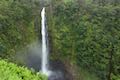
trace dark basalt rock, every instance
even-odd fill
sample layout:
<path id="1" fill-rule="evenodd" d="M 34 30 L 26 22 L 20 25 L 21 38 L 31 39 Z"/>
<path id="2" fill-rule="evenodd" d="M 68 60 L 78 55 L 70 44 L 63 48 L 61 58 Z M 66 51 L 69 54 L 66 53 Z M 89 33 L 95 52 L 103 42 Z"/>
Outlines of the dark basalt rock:
<path id="1" fill-rule="evenodd" d="M 50 70 L 52 70 L 53 71 L 51 75 L 50 75 L 48 80 L 73 80 L 72 77 L 72 76 L 67 70 L 64 64 L 59 60 L 54 60 L 56 61 L 51 61 L 50 64 L 51 68 L 50 66 Z"/>
<path id="2" fill-rule="evenodd" d="M 53 73 L 50 75 L 48 80 L 65 80 L 64 77 L 63 73 L 62 73 L 59 71 L 55 72 L 51 72 Z"/>

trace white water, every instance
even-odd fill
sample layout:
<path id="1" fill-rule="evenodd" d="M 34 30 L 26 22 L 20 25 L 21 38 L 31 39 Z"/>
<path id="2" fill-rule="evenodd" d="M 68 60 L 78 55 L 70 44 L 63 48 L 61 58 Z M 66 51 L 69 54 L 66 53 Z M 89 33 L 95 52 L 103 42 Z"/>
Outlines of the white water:
<path id="1" fill-rule="evenodd" d="M 43 8 L 41 13 L 42 23 L 41 21 L 42 26 L 41 27 L 42 41 L 42 65 L 41 63 L 42 73 L 43 73 L 47 75 L 48 75 L 48 49 L 47 40 L 48 40 L 47 36 L 46 23 L 45 10 L 45 8 Z"/>
<path id="2" fill-rule="evenodd" d="M 48 59 L 49 61 L 48 56 L 49 55 L 48 52 L 49 54 L 48 47 L 48 37 L 47 30 L 46 26 L 47 28 L 46 23 L 46 19 L 45 12 L 45 8 L 43 8 L 41 14 L 41 19 L 42 17 L 41 24 L 42 24 L 41 27 L 42 41 L 42 62 L 41 66 L 42 70 L 41 70 L 43 74 L 47 75 L 49 78 L 49 80 L 54 80 L 59 79 L 63 80 L 63 76 L 61 72 L 55 72 L 51 71 L 48 69 L 49 63 Z"/>

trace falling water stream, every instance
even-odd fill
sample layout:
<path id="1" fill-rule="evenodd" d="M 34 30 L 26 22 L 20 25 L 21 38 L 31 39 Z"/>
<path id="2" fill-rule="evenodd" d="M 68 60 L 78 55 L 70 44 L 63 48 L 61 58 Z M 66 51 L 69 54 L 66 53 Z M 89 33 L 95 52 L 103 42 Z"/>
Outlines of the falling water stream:
<path id="1" fill-rule="evenodd" d="M 48 64 L 49 66 L 48 61 L 48 36 L 46 28 L 46 23 L 45 10 L 45 6 L 42 10 L 41 15 L 42 20 L 41 23 L 42 24 L 41 27 L 42 41 L 42 66 L 41 64 L 42 72 L 47 75 L 48 75 L 48 71 L 49 73 L 48 68 Z"/>
<path id="2" fill-rule="evenodd" d="M 49 49 L 48 44 L 48 35 L 46 21 L 45 11 L 45 7 L 43 7 L 41 14 L 41 19 L 42 17 L 41 23 L 41 27 L 42 41 L 42 56 L 41 60 L 42 58 L 41 63 L 41 69 L 42 73 L 48 76 L 48 80 L 65 80 L 62 72 L 58 70 L 53 71 L 52 69 L 52 71 L 48 69 L 49 65 L 49 60 L 48 58 L 49 56 L 48 57 L 49 53 L 48 47 Z"/>
<path id="3" fill-rule="evenodd" d="M 42 35 L 41 42 L 39 42 L 39 40 L 34 42 L 34 43 L 31 44 L 26 47 L 26 51 L 23 51 L 25 50 L 19 52 L 15 55 L 15 59 L 19 62 L 21 63 L 19 64 L 26 64 L 24 65 L 31 69 L 32 68 L 36 70 L 34 71 L 39 71 L 46 75 L 47 77 L 48 75 L 48 80 L 73 80 L 71 74 L 67 71 L 67 67 L 65 67 L 64 63 L 62 61 L 55 59 L 57 60 L 49 60 L 49 55 L 50 57 L 49 51 L 49 47 L 48 42 L 49 44 L 48 38 L 48 34 L 46 20 L 46 15 L 45 17 L 46 13 L 45 12 L 46 8 L 44 6 L 41 12 L 41 34 L 40 38 Z M 37 31 L 40 32 L 38 31 L 39 27 L 38 29 L 39 25 L 38 27 L 39 23 L 38 25 L 39 20 L 37 19 L 34 21 L 36 22 L 36 26 L 35 26 Z"/>

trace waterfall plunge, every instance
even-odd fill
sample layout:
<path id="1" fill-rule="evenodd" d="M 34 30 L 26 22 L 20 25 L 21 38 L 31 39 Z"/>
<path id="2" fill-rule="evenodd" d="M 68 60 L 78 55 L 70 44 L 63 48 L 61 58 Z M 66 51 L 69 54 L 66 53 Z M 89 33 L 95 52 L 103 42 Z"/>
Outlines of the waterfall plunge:
<path id="1" fill-rule="evenodd" d="M 47 30 L 46 26 L 47 28 L 46 23 L 45 10 L 45 8 L 43 8 L 41 14 L 42 19 L 41 23 L 42 23 L 41 29 L 42 39 L 42 65 L 41 66 L 42 70 L 41 70 L 43 74 L 47 75 L 49 78 L 49 80 L 64 80 L 63 75 L 60 71 L 54 72 L 49 70 L 48 68 L 49 64 L 48 57 L 49 53 L 48 55 L 49 52 L 48 47 L 48 37 Z"/>
<path id="2" fill-rule="evenodd" d="M 42 64 L 41 69 L 42 67 L 42 72 L 47 75 L 49 75 L 48 66 L 48 46 L 47 41 L 48 43 L 48 36 L 47 38 L 48 33 L 47 35 L 46 25 L 46 21 L 45 12 L 45 8 L 43 8 L 41 13 L 42 23 L 41 21 L 42 26 L 41 27 L 42 41 Z"/>

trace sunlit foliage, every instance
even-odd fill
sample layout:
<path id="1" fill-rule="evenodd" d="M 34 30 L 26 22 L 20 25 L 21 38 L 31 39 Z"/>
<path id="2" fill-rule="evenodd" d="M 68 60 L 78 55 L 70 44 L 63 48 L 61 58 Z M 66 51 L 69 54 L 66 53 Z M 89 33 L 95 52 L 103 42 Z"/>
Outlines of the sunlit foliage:
<path id="1" fill-rule="evenodd" d="M 20 67 L 12 63 L 9 63 L 3 60 L 0 60 L 0 80 L 47 80 L 46 76 L 43 75 L 39 73 L 34 73 L 26 68 L 24 67 Z"/>

